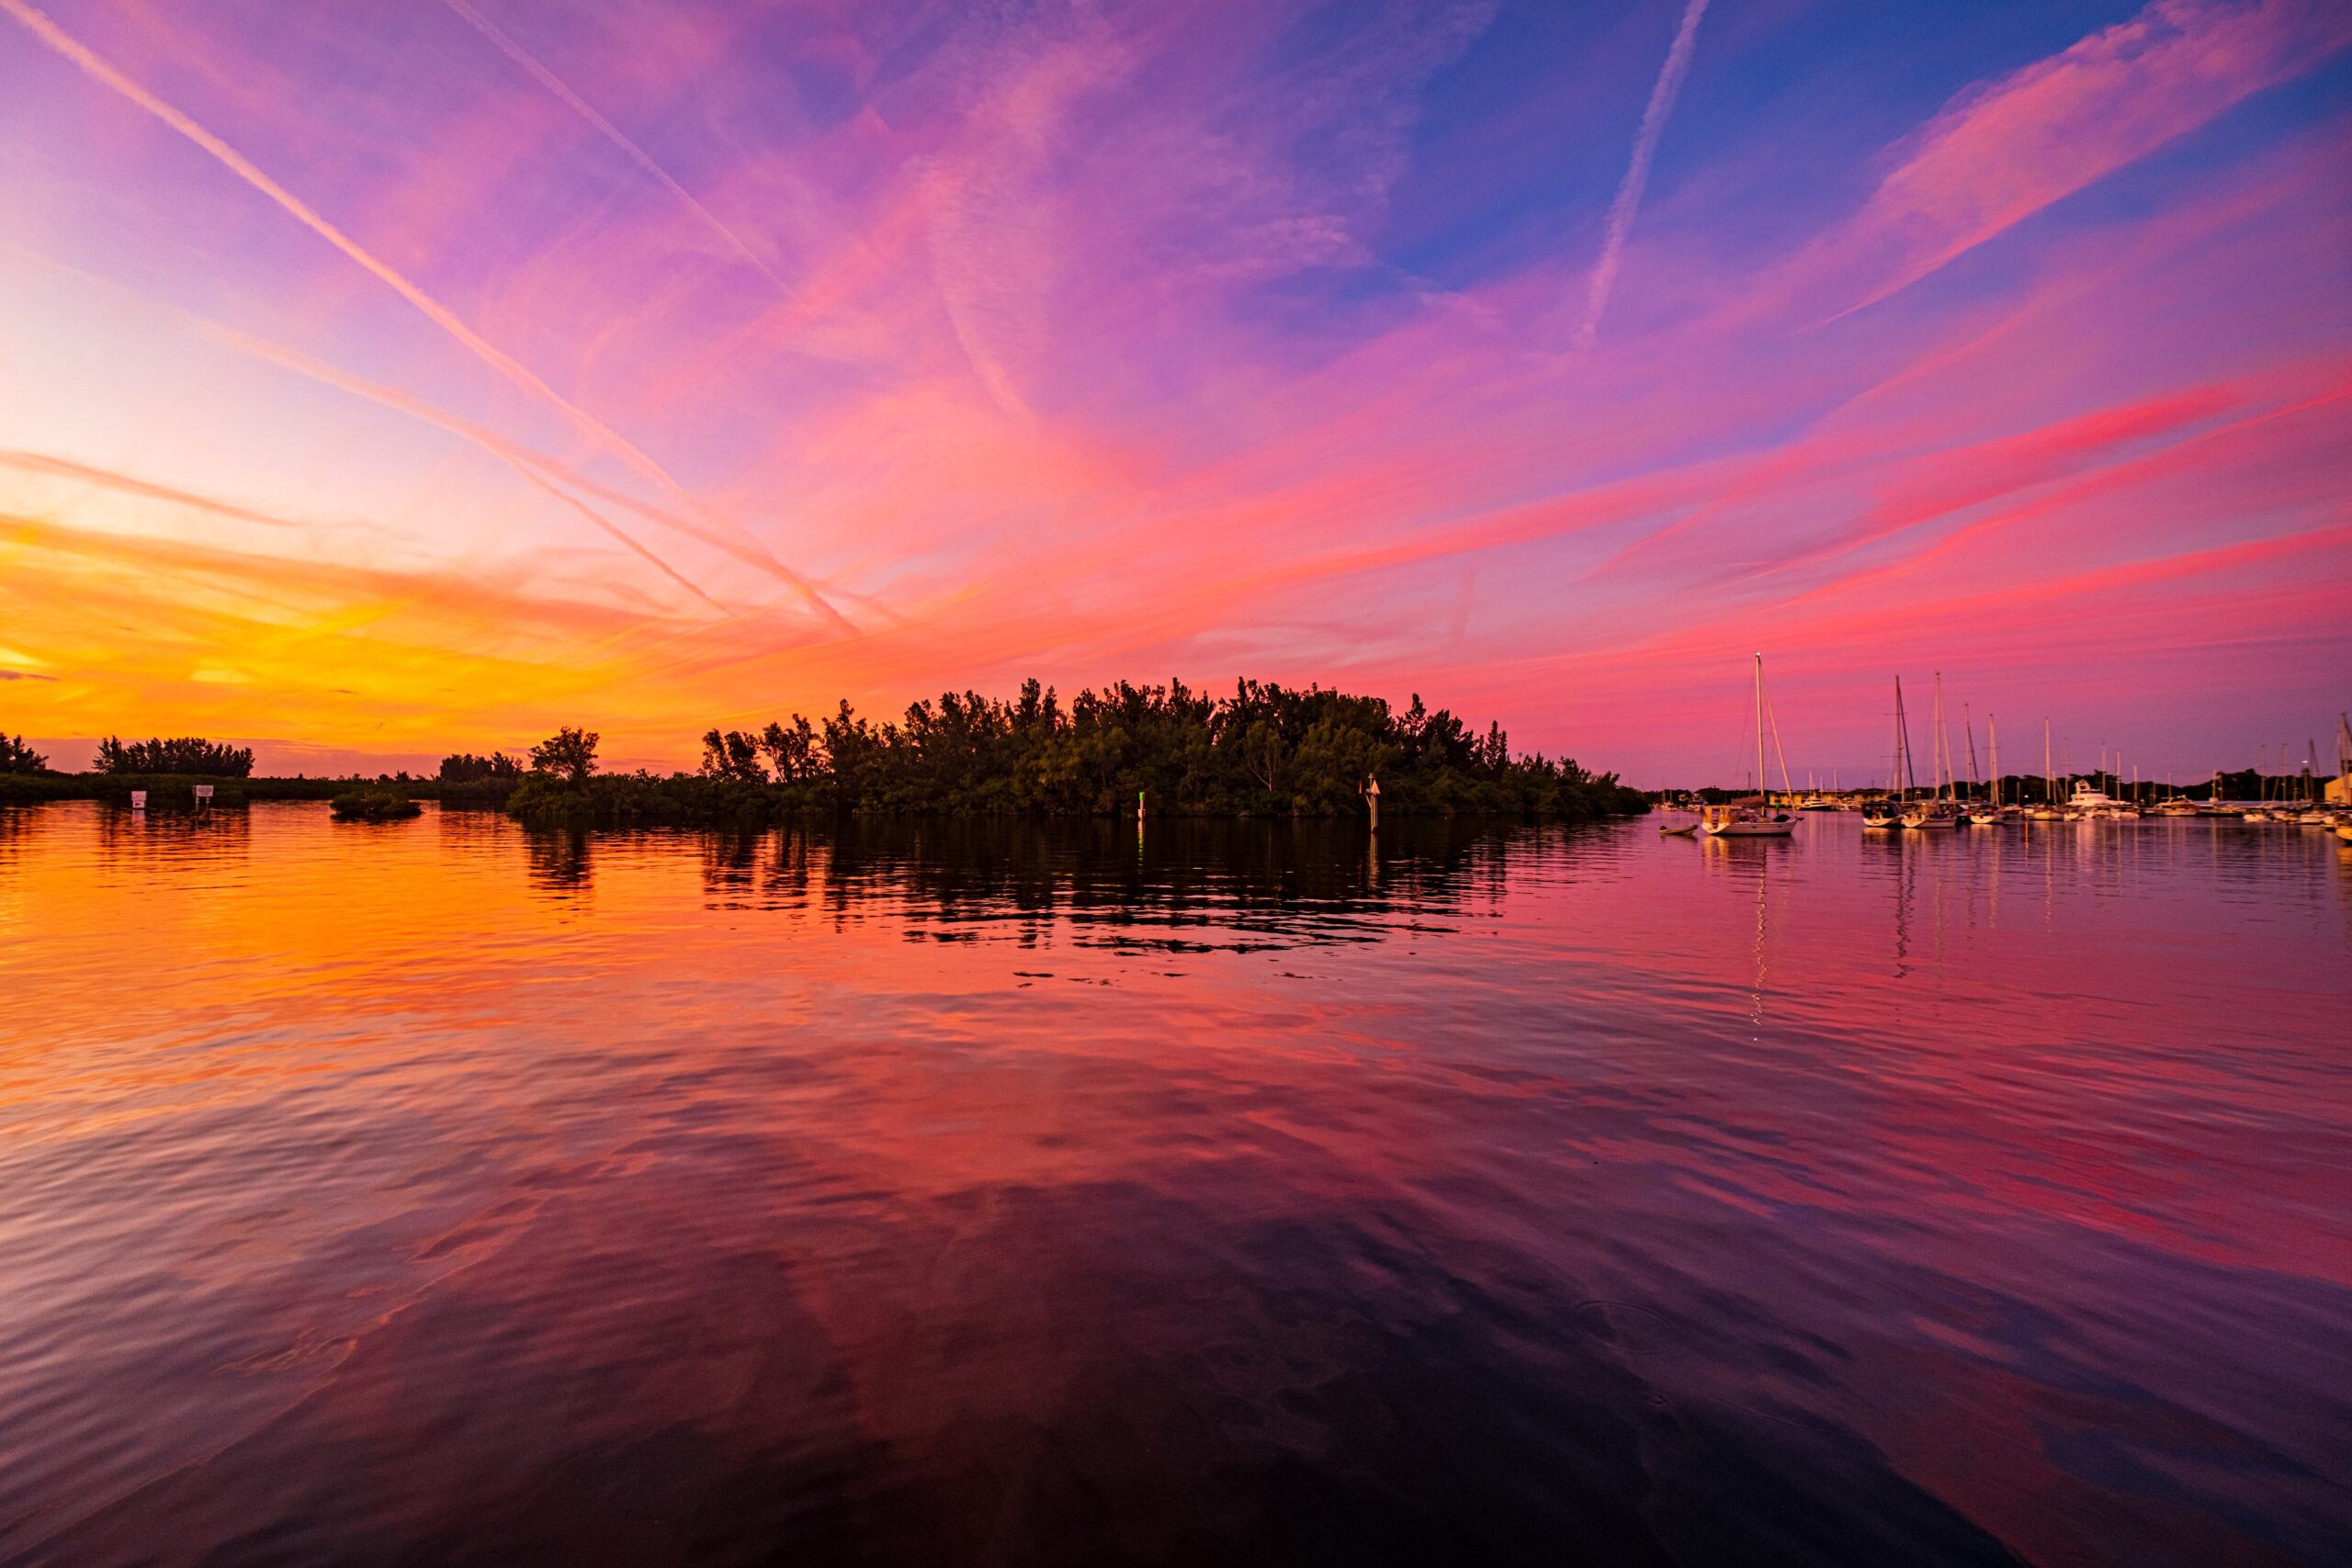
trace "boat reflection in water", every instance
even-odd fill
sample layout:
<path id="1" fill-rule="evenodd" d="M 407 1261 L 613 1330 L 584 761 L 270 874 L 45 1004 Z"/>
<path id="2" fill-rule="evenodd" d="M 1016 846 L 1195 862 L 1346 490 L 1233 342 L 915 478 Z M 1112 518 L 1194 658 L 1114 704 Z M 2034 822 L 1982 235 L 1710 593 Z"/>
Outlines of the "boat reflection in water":
<path id="1" fill-rule="evenodd" d="M 78 804 L 0 814 L 0 1561 L 492 1561 L 1980 1562 L 2324 1562 L 2352 1533 L 2337 1472 L 2352 1413 L 2352 1135 L 2340 1029 L 2352 956 L 2352 855 L 2330 838 L 2188 820 L 2035 833 L 1864 835 L 1851 817 L 1805 816 L 1795 837 L 1674 843 L 1641 822 L 1592 829 L 1442 823 L 880 824 L 746 835 L 531 835 L 488 816 L 336 826 L 320 806 L 259 806 L 202 828 Z"/>

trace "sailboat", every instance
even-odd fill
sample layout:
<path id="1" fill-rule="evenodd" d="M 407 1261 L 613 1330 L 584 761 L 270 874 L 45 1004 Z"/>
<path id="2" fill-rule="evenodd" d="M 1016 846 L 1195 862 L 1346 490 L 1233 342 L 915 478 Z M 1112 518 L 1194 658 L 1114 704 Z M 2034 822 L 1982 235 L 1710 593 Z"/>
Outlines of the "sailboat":
<path id="1" fill-rule="evenodd" d="M 1765 787 L 1764 748 L 1766 716 L 1761 653 L 1755 655 L 1755 716 L 1757 741 L 1756 775 L 1759 801 L 1708 808 L 1703 824 L 1704 830 L 1712 837 L 1784 837 L 1792 834 L 1795 819 L 1792 813 L 1775 809 Z M 1794 795 L 1788 783 L 1784 758 L 1782 763 L 1784 793 Z M 1775 747 L 1778 742 L 1775 726 Z"/>
<path id="2" fill-rule="evenodd" d="M 1937 773 L 1936 795 L 1903 814 L 1903 827 L 1912 829 L 1954 829 L 1961 824 L 1961 811 L 1958 802 L 1951 796 L 1951 773 L 1948 731 L 1945 721 L 1939 671 L 1935 674 L 1931 733 Z"/>
<path id="3" fill-rule="evenodd" d="M 1972 807 L 1968 814 L 1968 820 L 1973 826 L 1984 827 L 1999 826 L 2004 818 L 1999 803 L 2000 780 L 1995 716 L 1988 712 L 1988 740 L 1992 774 L 1987 799 Z M 1972 729 L 1970 733 L 1970 746 L 1972 757 L 1972 773 L 1975 770 Z"/>
<path id="4" fill-rule="evenodd" d="M 2199 812 L 2199 816 L 2216 818 L 2236 817 L 2240 814 L 2224 805 L 2222 795 L 2222 774 L 2217 767 L 2209 787 L 2209 793 L 2205 806 Z"/>
<path id="5" fill-rule="evenodd" d="M 1894 829 L 1900 825 L 1903 802 L 1908 799 L 1910 771 L 1906 723 L 1898 673 L 1894 678 L 1894 742 L 1886 795 L 1880 800 L 1865 803 L 1863 809 L 1863 824 L 1866 829 Z"/>
<path id="6" fill-rule="evenodd" d="M 2063 814 L 2056 803 L 2054 795 L 2054 776 L 2052 773 L 2051 722 L 2045 716 L 2045 765 L 2043 799 L 2039 805 L 2026 813 L 2029 818 L 2038 821 L 2054 821 L 2062 819 Z"/>

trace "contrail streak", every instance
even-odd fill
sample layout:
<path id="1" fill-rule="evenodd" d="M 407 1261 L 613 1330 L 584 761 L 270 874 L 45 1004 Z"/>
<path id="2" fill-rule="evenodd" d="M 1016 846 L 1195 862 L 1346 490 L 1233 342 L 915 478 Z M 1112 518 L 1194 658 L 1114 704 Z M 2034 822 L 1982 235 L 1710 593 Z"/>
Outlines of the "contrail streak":
<path id="1" fill-rule="evenodd" d="M 239 521 L 277 527 L 303 528 L 320 525 L 274 514 L 107 469 L 98 468 L 36 453 L 0 450 L 0 467 L 81 482 Z M 727 609 L 628 533 L 541 476 L 509 459 L 517 474 L 572 507 L 688 592 L 725 615 Z"/>
<path id="2" fill-rule="evenodd" d="M 697 512 L 709 512 L 650 457 L 560 394 L 527 368 L 473 331 L 461 319 L 371 253 L 194 119 L 130 79 L 24 0 L 0 0 L 0 8 L 76 67 L 182 135 L 390 288 L 481 361 L 521 389 L 552 406 L 618 459 Z M 854 635 L 856 629 L 807 581 L 753 542 L 749 545 L 761 565 L 798 592 L 806 602 L 842 629 Z"/>
<path id="3" fill-rule="evenodd" d="M 0 450 L 0 467 L 76 481 L 207 513 L 234 520 L 274 527 L 300 528 L 319 525 L 300 520 L 280 516 L 108 469 L 94 468 L 40 453 Z"/>
<path id="4" fill-rule="evenodd" d="M 509 468 L 548 494 L 580 513 L 586 520 L 625 546 L 694 596 L 722 615 L 729 613 L 723 605 L 638 539 L 578 499 L 533 470 L 509 459 Z"/>
<path id="5" fill-rule="evenodd" d="M 1657 147 L 1690 65 L 1697 28 L 1709 0 L 1687 0 L 1680 24 L 1648 101 L 1637 134 L 1629 166 L 1609 212 L 1602 246 L 1589 280 L 1586 317 L 1577 338 L 1579 350 L 1591 346 L 1615 280 L 1622 254 L 1641 200 Z"/>
<path id="6" fill-rule="evenodd" d="M 741 260 L 765 276 L 785 298 L 806 308 L 808 302 L 763 261 L 740 234 L 712 212 L 637 143 L 605 117 L 526 50 L 464 0 L 444 0 L 448 6 L 548 91 L 559 98 L 722 238 Z"/>
<path id="7" fill-rule="evenodd" d="M 730 538 L 587 479 L 557 462 L 500 434 L 396 389 L 368 382 L 297 353 L 193 317 L 190 321 L 205 336 L 234 351 L 419 420 L 481 447 L 526 480 L 574 509 L 698 598 L 725 614 L 730 612 L 652 550 L 571 492 L 574 487 L 626 507 L 736 558 L 760 563 Z"/>
<path id="8" fill-rule="evenodd" d="M 366 379 L 279 344 L 269 343 L 187 312 L 174 312 L 205 338 L 232 351 L 419 421 L 477 446 L 530 481 L 576 507 L 585 508 L 574 491 L 682 534 L 734 558 L 756 565 L 763 563 L 729 536 L 628 493 L 600 483 L 552 457 L 406 392 Z M 854 601 L 896 625 L 906 621 L 877 599 L 828 583 L 820 585 L 820 591 Z M 593 512 L 597 523 L 644 554 L 644 547 Z M 668 564 L 649 555 L 663 570 Z"/>

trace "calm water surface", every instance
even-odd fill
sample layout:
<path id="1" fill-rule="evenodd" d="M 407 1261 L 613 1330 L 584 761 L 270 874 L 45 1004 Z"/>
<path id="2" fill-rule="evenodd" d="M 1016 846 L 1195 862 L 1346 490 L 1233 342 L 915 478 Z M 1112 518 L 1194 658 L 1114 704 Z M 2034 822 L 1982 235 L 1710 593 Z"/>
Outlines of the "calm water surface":
<path id="1" fill-rule="evenodd" d="M 2352 1562 L 2352 861 L 2332 837 L 2194 822 L 1867 839 L 1853 817 L 1811 818 L 1788 844 L 1663 841 L 1649 823 L 1580 831 L 1408 824 L 1370 847 L 1361 828 L 902 825 L 808 835 L 534 837 L 485 815 L 363 828 L 290 803 L 198 821 L 72 804 L 0 814 L 0 1560 L 40 1562 L 479 1561 L 2269 1564 Z"/>

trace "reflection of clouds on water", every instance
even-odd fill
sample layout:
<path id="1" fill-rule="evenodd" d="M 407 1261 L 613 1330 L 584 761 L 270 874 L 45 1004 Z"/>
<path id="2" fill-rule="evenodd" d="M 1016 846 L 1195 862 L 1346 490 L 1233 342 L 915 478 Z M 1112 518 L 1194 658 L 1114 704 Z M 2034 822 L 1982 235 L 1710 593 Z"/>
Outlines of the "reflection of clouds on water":
<path id="1" fill-rule="evenodd" d="M 831 823 L 792 832 L 530 834 L 489 813 L 349 831 L 316 804 L 266 807 L 218 835 L 71 805 L 0 827 L 0 994 L 40 1032 L 1 1056 L 0 1227 L 40 1280 L 0 1310 L 0 1393 L 34 1462 L 0 1466 L 0 1560 L 144 1561 L 158 1540 L 198 1558 L 266 1539 L 304 1562 L 388 1559 L 463 1537 L 504 1560 L 582 1555 L 693 1520 L 682 1555 L 759 1557 L 787 1533 L 816 1558 L 934 1562 L 991 1538 L 1011 1556 L 1202 1530 L 1199 1558 L 1235 1562 L 1278 1524 L 1344 1562 L 1553 1561 L 1567 1538 L 1610 1561 L 2327 1561 L 2344 1513 L 2326 1439 L 2344 1427 L 2340 1021 L 2352 872 L 2317 836 L 2169 828 L 1865 837 L 1851 818 L 1804 823 L 1792 844 L 1662 841 L 1649 823 L 1582 830 L 1462 823 L 1238 824 L 1106 824 Z"/>

